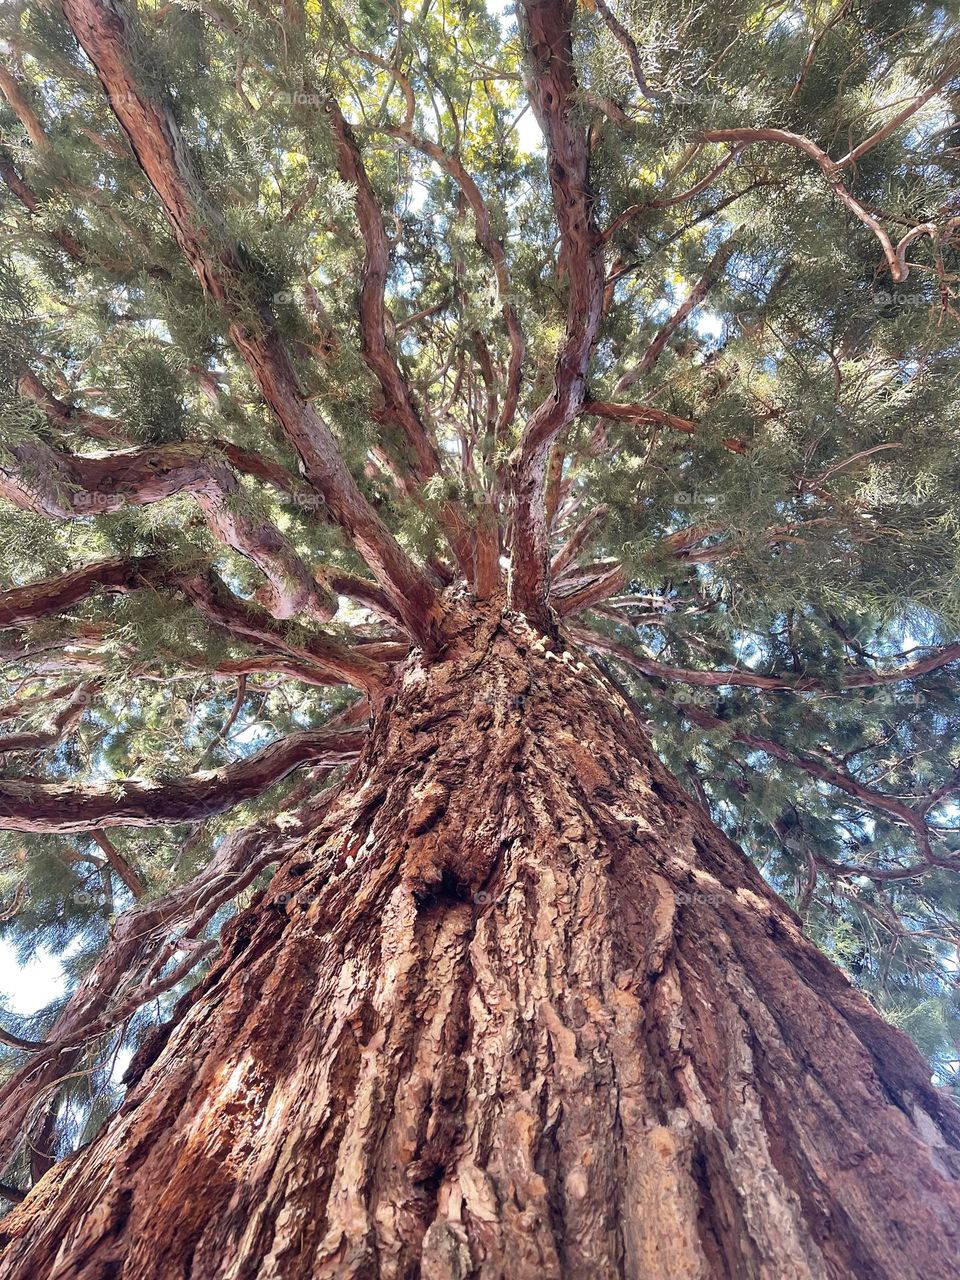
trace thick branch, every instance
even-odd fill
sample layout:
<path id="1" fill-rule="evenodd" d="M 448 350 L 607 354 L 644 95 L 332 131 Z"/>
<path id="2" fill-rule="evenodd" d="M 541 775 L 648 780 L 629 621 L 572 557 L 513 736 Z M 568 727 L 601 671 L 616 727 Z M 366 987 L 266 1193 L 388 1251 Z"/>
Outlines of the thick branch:
<path id="1" fill-rule="evenodd" d="M 49 140 L 39 119 L 17 81 L 7 68 L 0 62 L 0 91 L 20 121 L 34 146 L 41 150 L 49 147 Z"/>
<path id="2" fill-rule="evenodd" d="M 593 198 L 589 181 L 589 146 L 587 134 L 576 118 L 577 82 L 574 72 L 571 27 L 574 6 L 567 0 L 525 1 L 522 6 L 526 44 L 530 66 L 529 87 L 530 101 L 546 140 L 548 169 L 560 236 L 559 270 L 566 277 L 568 290 L 566 333 L 556 361 L 553 390 L 529 418 L 513 458 L 515 499 L 511 559 L 511 598 L 514 606 L 535 616 L 544 612 L 548 577 L 547 555 L 548 537 L 545 503 L 546 466 L 551 442 L 577 417 L 583 403 L 590 358 L 602 318 L 604 275 L 602 243 L 593 219 Z"/>
<path id="3" fill-rule="evenodd" d="M 211 208 L 170 107 L 152 98 L 133 72 L 130 52 L 137 40 L 128 11 L 115 0 L 61 0 L 67 21 L 92 64 L 140 165 L 157 194 L 180 247 L 208 297 L 218 304 L 227 320 L 232 341 L 249 366 L 265 398 L 303 462 L 307 477 L 324 497 L 332 517 L 347 532 L 411 632 L 424 644 L 434 645 L 440 604 L 431 581 L 407 556 L 357 486 L 343 460 L 330 429 L 306 397 L 269 305 L 250 296 L 250 278 L 241 249 L 234 243 L 218 214 Z"/>
<path id="4" fill-rule="evenodd" d="M 616 420 L 643 423 L 655 423 L 668 426 L 686 434 L 694 434 L 697 430 L 697 423 L 649 406 L 634 404 L 589 400 L 584 403 L 581 413 Z"/>
<path id="5" fill-rule="evenodd" d="M 360 295 L 361 351 L 365 361 L 379 382 L 384 398 L 384 407 L 376 416 L 401 426 L 413 453 L 418 479 L 423 480 L 441 471 L 439 452 L 422 419 L 386 336 L 385 288 L 389 272 L 389 245 L 380 209 L 352 130 L 335 100 L 329 99 L 326 106 L 335 141 L 337 165 L 341 178 L 355 189 L 358 222 L 365 249 Z"/>
<path id="6" fill-rule="evenodd" d="M 98 591 L 125 593 L 139 589 L 156 581 L 163 572 L 162 562 L 156 557 L 140 557 L 129 559 L 113 559 L 100 561 L 63 575 L 0 593 L 0 627 L 26 626 L 42 618 L 60 614 Z"/>
<path id="7" fill-rule="evenodd" d="M 336 611 L 336 601 L 329 591 L 321 587 L 285 537 L 268 520 L 245 514 L 239 481 L 224 460 L 201 446 L 174 445 L 136 450 L 100 458 L 81 458 L 57 452 L 38 441 L 11 447 L 11 461 L 0 464 L 0 495 L 21 507 L 52 518 L 78 519 L 131 505 L 149 504 L 184 492 L 194 496 L 212 533 L 223 543 L 251 560 L 269 578 L 269 585 L 258 592 L 256 597 L 272 615 L 281 619 L 303 616 L 327 622 Z"/>
<path id="8" fill-rule="evenodd" d="M 292 641 L 286 625 L 259 608 L 233 595 L 218 578 L 169 568 L 157 556 L 102 561 L 54 579 L 0 593 L 0 626 L 24 626 L 42 617 L 53 616 L 97 592 L 124 594 L 146 588 L 182 592 L 210 620 L 243 641 L 263 644 L 306 664 L 315 678 L 322 677 L 325 683 L 349 683 L 372 693 L 379 691 L 388 670 L 358 649 L 343 644 L 315 631 Z"/>
<path id="9" fill-rule="evenodd" d="M 566 541 L 554 557 L 551 564 L 551 577 L 555 581 L 565 568 L 577 558 L 591 535 L 598 521 L 604 518 L 608 513 L 608 507 L 601 505 L 590 511 L 571 532 Z"/>
<path id="10" fill-rule="evenodd" d="M 36 731 L 17 733 L 0 736 L 0 754 L 17 751 L 45 749 L 58 743 L 82 717 L 91 700 L 93 685 L 83 684 L 75 688 L 68 699 L 52 718 L 48 728 Z"/>
<path id="11" fill-rule="evenodd" d="M 304 823 L 295 821 L 296 815 L 284 810 L 279 816 L 225 836 L 209 864 L 190 880 L 158 898 L 144 902 L 119 917 L 97 962 L 70 997 L 51 1029 L 47 1043 L 23 1041 L 19 1046 L 35 1055 L 0 1086 L 0 1168 L 8 1164 L 16 1149 L 25 1119 L 35 1103 L 75 1067 L 92 1025 L 115 1025 L 110 1018 L 124 985 L 141 973 L 147 960 L 154 961 L 151 972 L 172 956 L 181 937 L 197 937 L 216 909 L 249 886 L 280 854 L 284 838 L 302 834 Z M 313 818 L 313 807 L 307 804 L 299 813 L 307 810 Z"/>
<path id="12" fill-rule="evenodd" d="M 568 592 L 558 592 L 550 597 L 551 604 L 559 616 L 563 617 L 588 609 L 621 592 L 626 585 L 627 579 L 623 569 L 617 565 Z"/>
<path id="13" fill-rule="evenodd" d="M 244 641 L 264 645 L 309 664 L 318 672 L 326 673 L 327 683 L 349 683 L 372 694 L 381 694 L 387 670 L 380 662 L 365 654 L 358 646 L 348 646 L 316 632 L 291 638 L 288 626 L 231 593 L 214 573 L 204 576 L 193 574 L 172 575 L 168 582 L 183 592 L 208 619 Z"/>
<path id="14" fill-rule="evenodd" d="M 435 439 L 425 424 L 386 337 L 385 289 L 389 271 L 389 245 L 380 209 L 352 130 L 333 98 L 326 101 L 335 143 L 338 170 L 342 178 L 356 189 L 358 222 L 365 249 L 359 307 L 362 356 L 381 387 L 384 405 L 374 416 L 381 421 L 397 423 L 402 429 L 414 456 L 416 478 L 422 482 L 442 472 L 441 456 Z M 471 581 L 473 576 L 473 554 L 471 540 L 462 510 L 456 502 L 445 501 L 441 515 L 443 526 L 460 568 Z"/>
<path id="15" fill-rule="evenodd" d="M 111 826 L 145 826 L 202 821 L 266 790 L 306 763 L 346 763 L 357 757 L 367 736 L 362 730 L 340 732 L 312 731 L 290 734 L 240 762 L 163 784 L 144 782 L 119 782 L 109 789 L 85 790 L 76 786 L 8 779 L 0 781 L 0 829 L 48 833 L 76 832 Z"/>
<path id="16" fill-rule="evenodd" d="M 70 431 L 80 430 L 85 434 L 112 444 L 131 444 L 130 436 L 121 423 L 112 418 L 70 405 L 53 394 L 30 369 L 22 369 L 17 382 L 18 392 L 41 408 L 52 422 Z M 207 441 L 211 448 L 223 454 L 235 470 L 263 481 L 307 507 L 322 511 L 322 498 L 280 464 L 225 439 L 214 438 Z"/>

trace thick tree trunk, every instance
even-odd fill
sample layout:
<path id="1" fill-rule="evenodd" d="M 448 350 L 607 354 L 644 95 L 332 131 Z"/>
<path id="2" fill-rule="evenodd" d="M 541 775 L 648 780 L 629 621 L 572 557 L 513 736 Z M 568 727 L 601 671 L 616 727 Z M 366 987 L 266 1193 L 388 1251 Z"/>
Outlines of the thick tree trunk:
<path id="1" fill-rule="evenodd" d="M 131 1088 L 122 1110 L 90 1146 L 53 1169 L 3 1223 L 2 1280 L 285 1280 L 376 1277 L 689 1280 L 696 1277 L 936 1280 L 960 1276 L 960 1114 L 932 1087 L 921 1057 L 802 935 L 796 918 L 660 765 L 630 711 L 587 661 L 530 631 L 520 619 L 491 615 L 465 622 L 442 662 L 409 661 L 395 695 L 378 714 L 367 751 L 326 820 L 258 902 L 228 926 L 221 959 L 131 1067 Z"/>

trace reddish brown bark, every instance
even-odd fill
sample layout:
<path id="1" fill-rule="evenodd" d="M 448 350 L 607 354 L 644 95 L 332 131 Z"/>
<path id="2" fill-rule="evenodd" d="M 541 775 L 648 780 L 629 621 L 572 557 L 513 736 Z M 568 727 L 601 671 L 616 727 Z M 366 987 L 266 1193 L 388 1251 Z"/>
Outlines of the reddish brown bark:
<path id="1" fill-rule="evenodd" d="M 556 359 L 552 390 L 528 418 L 514 456 L 514 504 L 510 591 L 512 603 L 532 617 L 544 622 L 548 589 L 548 530 L 545 484 L 550 446 L 579 413 L 584 402 L 589 362 L 602 320 L 604 278 L 603 243 L 593 217 L 594 196 L 590 186 L 590 152 L 586 130 L 575 117 L 579 87 L 574 68 L 571 28 L 574 6 L 569 0 L 545 0 L 537 4 L 525 1 L 519 8 L 529 60 L 529 98 L 546 142 L 548 169 L 560 236 L 559 267 L 568 289 L 566 331 Z"/>
<path id="2" fill-rule="evenodd" d="M 150 504 L 182 493 L 194 496 L 213 535 L 223 543 L 250 559 L 269 579 L 256 597 L 273 616 L 283 619 L 304 615 L 312 620 L 327 621 L 336 613 L 337 603 L 329 590 L 317 581 L 286 538 L 267 518 L 243 511 L 241 484 L 221 456 L 203 446 L 177 444 L 132 450 L 91 458 L 61 453 L 39 442 L 13 446 L 0 469 L 0 495 L 19 507 L 56 519 L 82 519 L 129 505 Z"/>
<path id="3" fill-rule="evenodd" d="M 61 0 L 66 20 L 92 64 L 139 164 L 158 197 L 179 246 L 207 296 L 220 308 L 228 325 L 230 338 L 254 377 L 265 400 L 302 461 L 307 478 L 325 500 L 328 512 L 356 546 L 411 633 L 429 648 L 433 643 L 438 622 L 436 591 L 428 576 L 409 558 L 362 493 L 343 460 L 330 429 L 307 397 L 269 305 L 251 295 L 244 256 L 216 211 L 210 205 L 169 104 L 153 98 L 137 78 L 130 55 L 138 34 L 127 9 L 115 0 Z"/>
<path id="4" fill-rule="evenodd" d="M 381 659 L 396 660 L 398 646 L 346 645 L 317 630 L 303 636 L 256 605 L 232 594 L 213 571 L 205 576 L 173 570 L 158 557 L 146 556 L 100 561 L 61 576 L 0 593 L 0 627 L 20 626 L 60 612 L 98 592 L 125 594 L 146 588 L 181 591 L 211 623 L 222 627 L 236 638 L 281 652 L 295 661 L 286 670 L 327 684 L 348 683 L 375 693 L 388 673 Z M 376 589 L 351 575 L 333 573 L 330 585 L 377 605 L 382 599 Z M 219 670 L 239 671 L 240 667 L 221 664 Z"/>
<path id="5" fill-rule="evenodd" d="M 335 1277 L 572 1277 L 953 1280 L 960 1275 L 960 1114 L 933 1086 L 921 1057 L 802 935 L 799 921 L 662 767 L 626 704 L 586 659 L 494 610 L 460 618 L 443 662 L 413 656 L 375 722 L 365 755 L 328 814 L 284 864 L 266 893 L 226 928 L 221 957 L 131 1066 L 126 1104 L 90 1146 L 54 1168 L 4 1222 L 0 1280 L 260 1280 Z"/>
<path id="6" fill-rule="evenodd" d="M 92 697 L 93 685 L 85 684 L 73 688 L 67 701 L 51 716 L 49 727 L 37 730 L 0 735 L 0 755 L 12 752 L 43 749 L 53 746 L 61 740 L 81 718 Z"/>
<path id="7" fill-rule="evenodd" d="M 186 776 L 164 784 L 129 781 L 116 782 L 97 790 L 66 784 L 42 783 L 19 779 L 0 779 L 0 822 L 5 830 L 64 833 L 108 826 L 148 826 L 201 820 L 230 809 L 245 799 L 259 795 L 304 764 L 320 762 L 339 764 L 355 759 L 363 745 L 364 733 L 354 730 L 319 730 L 289 734 L 234 764 Z"/>
<path id="8" fill-rule="evenodd" d="M 442 473 L 441 456 L 435 435 L 428 429 L 387 339 L 385 292 L 390 266 L 390 248 L 381 212 L 352 129 L 333 98 L 327 100 L 327 110 L 334 138 L 338 170 L 342 178 L 356 190 L 357 220 L 365 251 L 359 300 L 360 350 L 365 362 L 379 382 L 384 404 L 373 416 L 382 423 L 395 422 L 403 431 L 414 460 L 414 474 L 420 482 Z M 473 543 L 460 503 L 448 500 L 441 506 L 441 522 L 460 569 L 469 582 L 474 582 Z"/>

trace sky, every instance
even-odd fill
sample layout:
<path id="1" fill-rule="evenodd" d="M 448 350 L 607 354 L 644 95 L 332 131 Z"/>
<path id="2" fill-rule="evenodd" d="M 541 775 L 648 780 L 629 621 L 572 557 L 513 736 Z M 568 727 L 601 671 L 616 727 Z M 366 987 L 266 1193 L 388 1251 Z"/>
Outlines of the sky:
<path id="1" fill-rule="evenodd" d="M 0 998 L 3 1008 L 20 1016 L 29 1015 L 46 1006 L 61 993 L 63 985 L 63 969 L 58 959 L 44 949 L 29 963 L 22 965 L 18 962 L 15 950 L 10 942 L 0 939 Z"/>

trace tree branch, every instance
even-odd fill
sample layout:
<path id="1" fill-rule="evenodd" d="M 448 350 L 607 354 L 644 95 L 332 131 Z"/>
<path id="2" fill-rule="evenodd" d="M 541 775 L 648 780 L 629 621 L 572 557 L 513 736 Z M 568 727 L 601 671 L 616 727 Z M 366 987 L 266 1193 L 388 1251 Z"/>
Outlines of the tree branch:
<path id="1" fill-rule="evenodd" d="M 618 564 L 592 579 L 585 584 L 576 586 L 574 590 L 566 593 L 560 591 L 550 596 L 550 602 L 560 617 L 565 617 L 592 607 L 624 590 L 627 581 L 625 573 Z"/>
<path id="2" fill-rule="evenodd" d="M 546 140 L 548 169 L 560 236 L 559 270 L 566 277 L 568 291 L 566 333 L 555 364 L 552 393 L 531 414 L 513 457 L 514 501 L 510 594 L 513 606 L 536 617 L 544 616 L 548 587 L 548 535 L 545 500 L 546 466 L 551 443 L 577 416 L 584 400 L 587 370 L 602 318 L 604 275 L 602 242 L 595 226 L 589 176 L 589 145 L 586 130 L 576 121 L 577 81 L 574 71 L 571 29 L 574 7 L 570 0 L 523 0 L 521 9 L 528 60 L 530 101 Z"/>
<path id="3" fill-rule="evenodd" d="M 0 593 L 0 628 L 26 626 L 42 618 L 60 614 L 98 591 L 127 593 L 151 584 L 161 578 L 165 570 L 160 557 L 140 557 L 128 559 L 119 558 L 100 561 L 63 575 Z"/>
<path id="4" fill-rule="evenodd" d="M 334 137 L 339 175 L 356 190 L 358 222 L 365 249 L 359 308 L 362 356 L 381 387 L 385 405 L 373 415 L 380 422 L 394 422 L 402 429 L 414 456 L 416 477 L 421 482 L 442 473 L 441 456 L 435 440 L 425 425 L 386 336 L 385 288 L 389 272 L 389 246 L 380 209 L 352 130 L 334 99 L 328 98 L 326 105 Z M 443 504 L 441 520 L 459 567 L 469 581 L 473 580 L 473 548 L 469 530 L 460 505 L 447 499 Z"/>
<path id="5" fill-rule="evenodd" d="M 355 544 L 412 634 L 429 648 L 435 645 L 441 607 L 433 584 L 407 556 L 357 486 L 343 460 L 331 431 L 306 396 L 267 302 L 250 296 L 249 276 L 243 254 L 208 201 L 169 105 L 152 99 L 133 73 L 130 52 L 138 40 L 131 19 L 117 0 L 61 0 L 67 21 L 93 66 L 139 164 L 157 194 L 183 254 L 200 281 L 206 295 L 219 306 L 228 322 L 230 337 L 253 374 L 264 397 L 303 462 L 307 478 L 325 498 L 330 513 Z"/>
<path id="6" fill-rule="evenodd" d="M 143 897 L 145 890 L 145 885 L 139 874 L 129 862 L 123 857 L 103 830 L 93 829 L 90 833 L 91 837 L 104 854 L 110 866 L 130 892 L 135 902 Z"/>
<path id="7" fill-rule="evenodd" d="M 0 62 L 0 92 L 16 115 L 35 147 L 40 150 L 48 148 L 50 144 L 46 133 L 38 117 L 18 83 L 7 68 Z"/>
<path id="8" fill-rule="evenodd" d="M 669 96 L 652 88 L 646 78 L 638 48 L 631 34 L 613 13 L 604 0 L 594 0 L 594 6 L 611 33 L 627 54 L 635 80 L 644 98 L 652 103 Z"/>
<path id="9" fill-rule="evenodd" d="M 642 376 L 650 372 L 656 364 L 674 333 L 692 311 L 703 301 L 722 273 L 729 259 L 737 247 L 735 235 L 728 238 L 716 251 L 700 279 L 685 300 L 665 322 L 645 352 L 638 366 L 637 373 Z"/>
<path id="10" fill-rule="evenodd" d="M 478 185 L 465 166 L 458 152 L 447 150 L 431 140 L 415 135 L 409 124 L 387 130 L 390 135 L 403 141 L 431 159 L 457 183 L 473 213 L 476 244 L 493 265 L 511 354 L 507 372 L 506 386 L 496 425 L 496 440 L 502 440 L 514 419 L 519 402 L 525 346 L 515 306 L 511 299 L 512 289 L 504 244 L 493 232 L 489 210 Z"/>
<path id="11" fill-rule="evenodd" d="M 403 430 L 415 458 L 415 472 L 421 481 L 439 473 L 441 466 L 438 448 L 427 429 L 414 402 L 410 389 L 389 346 L 386 335 L 385 289 L 389 271 L 389 246 L 380 209 L 366 170 L 352 129 L 334 99 L 327 99 L 326 106 L 335 142 L 337 167 L 342 179 L 355 189 L 359 227 L 365 250 L 359 305 L 362 356 L 379 383 L 384 397 L 384 407 L 373 416 L 383 421 L 395 422 Z"/>
<path id="12" fill-rule="evenodd" d="M 847 772 L 802 753 L 790 750 L 773 740 L 744 731 L 698 707 L 684 705 L 683 714 L 700 727 L 712 730 L 720 729 L 729 734 L 732 740 L 755 749 L 796 768 L 861 802 L 866 807 L 885 813 L 912 831 L 925 864 L 952 869 L 960 869 L 960 862 L 936 855 L 931 848 L 931 830 L 925 819 L 931 808 L 959 785 L 956 780 L 925 797 L 923 805 L 913 806 L 896 797 L 878 791 L 858 781 Z M 622 663 L 655 678 L 668 679 L 669 668 L 659 669 L 660 665 L 641 658 L 625 647 L 593 633 L 579 632 L 580 641 L 609 653 Z M 687 676 L 710 676 L 703 683 L 713 686 L 720 683 L 737 684 L 746 682 L 730 678 L 740 673 L 708 673 L 686 672 Z M 941 665 L 960 656 L 960 645 L 951 646 L 952 657 L 945 659 L 946 650 L 940 653 Z M 905 678 L 901 671 L 898 677 L 884 672 L 885 680 Z M 688 683 L 701 683 L 691 679 Z M 798 685 L 788 686 L 796 690 Z"/>
<path id="13" fill-rule="evenodd" d="M 673 197 L 663 197 L 647 202 L 634 204 L 622 212 L 608 227 L 602 234 L 603 243 L 608 243 L 619 230 L 637 214 L 667 209 L 690 200 L 707 188 L 729 165 L 739 153 L 739 148 L 733 147 L 707 174 L 690 188 Z"/>
<path id="14" fill-rule="evenodd" d="M 75 688 L 71 696 L 52 718 L 49 729 L 0 736 L 0 754 L 18 751 L 45 749 L 58 743 L 82 717 L 91 700 L 93 684 L 81 684 Z"/>
<path id="15" fill-rule="evenodd" d="M 616 420 L 643 423 L 651 422 L 667 426 L 687 434 L 694 434 L 698 428 L 698 423 L 652 407 L 643 405 L 589 400 L 582 406 L 581 413 Z"/>
<path id="16" fill-rule="evenodd" d="M 22 369 L 17 382 L 18 392 L 41 408 L 52 422 L 70 431 L 79 431 L 96 439 L 111 443 L 131 444 L 130 436 L 121 423 L 107 416 L 72 406 L 55 396 L 30 369 Z M 210 448 L 224 455 L 236 471 L 260 479 L 304 506 L 317 510 L 322 508 L 322 500 L 311 487 L 304 484 L 282 465 L 225 439 L 213 438 L 206 442 Z"/>
<path id="17" fill-rule="evenodd" d="M 387 669 L 378 661 L 364 654 L 360 646 L 348 646 L 316 632 L 301 636 L 295 630 L 293 639 L 288 626 L 231 593 L 217 576 L 211 572 L 205 576 L 186 573 L 169 575 L 169 585 L 178 588 L 210 620 L 244 641 L 261 644 L 301 661 L 326 674 L 328 683 L 347 683 L 363 689 L 372 696 L 382 696 Z"/>
<path id="18" fill-rule="evenodd" d="M 243 641 L 263 644 L 304 664 L 326 683 L 347 683 L 379 695 L 388 669 L 360 649 L 344 645 L 315 631 L 293 640 L 286 624 L 229 592 L 221 580 L 211 573 L 206 576 L 165 565 L 158 556 L 102 561 L 54 579 L 0 593 L 0 626 L 23 626 L 43 617 L 55 615 L 99 591 L 124 595 L 139 589 L 180 590 L 208 619 Z"/>
<path id="19" fill-rule="evenodd" d="M 842 170 L 892 133 L 941 89 L 960 66 L 960 59 L 953 61 L 942 76 L 926 92 L 915 99 L 893 117 L 891 121 L 837 161 L 832 160 L 824 150 L 809 138 L 786 130 L 775 128 L 731 128 L 703 131 L 698 136 L 705 141 L 734 142 L 747 146 L 760 142 L 785 144 L 801 151 L 815 162 L 842 203 L 866 226 L 874 233 L 881 246 L 893 281 L 899 284 L 908 278 L 910 269 L 905 259 L 906 250 L 918 234 L 933 233 L 929 224 L 913 229 L 896 246 L 880 222 L 849 192 L 840 175 Z M 956 225 L 958 220 L 952 218 L 949 226 Z"/>
<path id="20" fill-rule="evenodd" d="M 587 643 L 613 655 L 642 674 L 669 682 L 708 688 L 743 687 L 769 691 L 809 692 L 814 691 L 833 693 L 848 689 L 872 687 L 909 681 L 960 660 L 960 643 L 947 646 L 908 666 L 887 671 L 860 671 L 838 678 L 835 683 L 819 677 L 790 675 L 770 676 L 742 669 L 703 671 L 673 667 L 635 652 L 631 649 L 593 631 L 582 630 L 577 633 Z"/>
<path id="21" fill-rule="evenodd" d="M 252 561 L 267 577 L 270 583 L 255 596 L 274 617 L 285 619 L 303 615 L 324 623 L 336 613 L 337 599 L 317 582 L 288 541 L 270 521 L 243 513 L 241 488 L 231 468 L 222 459 L 201 446 L 176 444 L 91 458 L 62 454 L 37 441 L 10 446 L 9 455 L 13 462 L 0 462 L 0 494 L 20 507 L 51 518 L 78 519 L 132 505 L 147 505 L 184 492 L 194 496 L 214 537 Z"/>
<path id="22" fill-rule="evenodd" d="M 237 763 L 162 784 L 122 781 L 107 789 L 88 790 L 70 785 L 31 782 L 18 779 L 0 780 L 0 829 L 42 833 L 61 833 L 113 826 L 145 826 L 201 821 L 260 794 L 306 763 L 345 763 L 356 759 L 367 737 L 363 730 L 336 732 L 321 730 L 290 734 Z"/>

